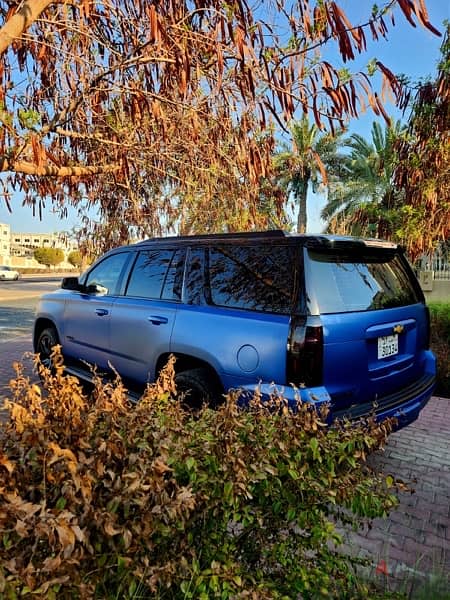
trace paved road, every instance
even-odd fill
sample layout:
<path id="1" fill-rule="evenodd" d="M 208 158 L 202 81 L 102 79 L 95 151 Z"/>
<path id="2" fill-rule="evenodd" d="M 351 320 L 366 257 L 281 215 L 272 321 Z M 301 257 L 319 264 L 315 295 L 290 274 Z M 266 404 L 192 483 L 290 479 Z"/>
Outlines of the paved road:
<path id="1" fill-rule="evenodd" d="M 415 493 L 405 492 L 400 494 L 400 506 L 385 519 L 376 519 L 370 527 L 358 532 L 345 532 L 347 551 L 369 559 L 372 565 L 369 569 L 371 576 L 382 578 L 388 589 L 393 589 L 401 581 L 412 585 L 416 577 L 423 580 L 433 574 L 440 573 L 449 577 L 450 567 L 450 400 L 436 397 L 431 399 L 416 422 L 404 429 L 391 435 L 384 452 L 380 452 L 370 458 L 373 466 L 382 467 L 384 474 L 391 474 L 413 487 Z M 10 397 L 7 384 L 14 374 L 11 364 L 22 358 L 24 353 L 32 350 L 30 336 L 22 336 L 8 341 L 0 342 L 0 406 L 5 395 Z M 32 371 L 30 358 L 25 358 L 26 371 L 31 378 L 36 378 Z M 387 575 L 377 574 L 376 565 L 382 565 L 382 570 L 386 569 Z"/>
<path id="2" fill-rule="evenodd" d="M 59 287 L 61 283 L 62 275 L 58 276 L 47 277 L 39 276 L 25 276 L 21 279 L 17 281 L 0 281 L 0 301 L 12 301 L 20 299 L 39 297 L 42 294 L 46 292 Z"/>
<path id="3" fill-rule="evenodd" d="M 22 279 L 16 282 L 0 282 L 0 341 L 5 341 L 13 338 L 19 335 L 30 335 L 34 319 L 35 308 L 39 297 L 44 293 L 54 290 L 60 286 L 61 277 L 35 277 L 31 278 Z"/>
<path id="4" fill-rule="evenodd" d="M 8 301 L 0 300 L 0 341 L 6 341 L 21 335 L 30 335 L 33 325 L 36 306 L 38 298 L 31 297 L 20 300 Z"/>

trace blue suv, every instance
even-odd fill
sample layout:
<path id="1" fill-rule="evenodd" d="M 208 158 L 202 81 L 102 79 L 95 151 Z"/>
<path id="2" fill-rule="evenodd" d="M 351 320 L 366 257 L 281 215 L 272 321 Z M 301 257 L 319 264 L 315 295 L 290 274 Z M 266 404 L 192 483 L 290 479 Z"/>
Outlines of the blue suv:
<path id="1" fill-rule="evenodd" d="M 401 427 L 414 420 L 433 392 L 436 368 L 435 359 L 429 348 L 429 316 L 420 287 L 401 249 L 391 242 L 319 235 L 293 235 L 279 231 L 162 238 L 114 249 L 95 262 L 80 278 L 65 278 L 61 289 L 43 296 L 38 306 L 34 329 L 34 347 L 44 361 L 49 359 L 52 346 L 60 342 L 69 373 L 89 380 L 91 363 L 107 374 L 116 369 L 130 389 L 141 390 L 147 382 L 153 382 L 171 354 L 176 355 L 176 384 L 191 404 L 217 403 L 228 389 L 240 389 L 244 398 L 259 389 L 264 398 L 278 389 L 293 404 L 298 398 L 315 404 L 330 403 L 332 417 L 360 418 L 374 412 L 381 418 L 396 416 Z"/>

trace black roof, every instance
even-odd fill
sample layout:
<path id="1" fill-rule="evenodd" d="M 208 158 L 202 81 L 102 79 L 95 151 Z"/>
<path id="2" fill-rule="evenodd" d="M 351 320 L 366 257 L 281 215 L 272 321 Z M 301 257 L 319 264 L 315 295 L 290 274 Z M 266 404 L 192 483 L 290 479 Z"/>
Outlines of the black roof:
<path id="1" fill-rule="evenodd" d="M 155 243 L 167 244 L 168 243 L 188 243 L 197 242 L 220 241 L 229 242 L 234 240 L 239 241 L 252 240 L 279 241 L 283 240 L 300 241 L 307 247 L 321 247 L 325 248 L 350 247 L 374 247 L 388 249 L 398 249 L 397 244 L 376 239 L 365 239 L 348 236 L 344 236 L 328 234 L 303 234 L 291 233 L 281 230 L 268 230 L 262 231 L 206 234 L 182 236 L 173 236 L 154 238 L 150 238 L 134 245 L 138 246 Z"/>

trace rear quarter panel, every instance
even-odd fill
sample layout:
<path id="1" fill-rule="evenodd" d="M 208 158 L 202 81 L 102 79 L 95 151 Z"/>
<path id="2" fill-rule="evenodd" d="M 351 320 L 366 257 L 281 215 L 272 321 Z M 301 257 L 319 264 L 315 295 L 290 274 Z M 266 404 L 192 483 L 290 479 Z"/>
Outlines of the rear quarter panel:
<path id="1" fill-rule="evenodd" d="M 286 348 L 289 325 L 289 316 L 215 307 L 184 305 L 177 310 L 171 345 L 171 352 L 194 356 L 209 363 L 217 371 L 225 390 L 250 383 L 267 382 L 283 383 L 285 379 L 286 365 Z"/>

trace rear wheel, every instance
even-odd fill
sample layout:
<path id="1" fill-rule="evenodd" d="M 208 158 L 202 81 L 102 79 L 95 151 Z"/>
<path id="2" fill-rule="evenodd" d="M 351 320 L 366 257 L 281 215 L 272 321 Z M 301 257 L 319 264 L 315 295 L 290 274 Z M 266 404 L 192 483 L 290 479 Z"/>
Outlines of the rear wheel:
<path id="1" fill-rule="evenodd" d="M 51 355 L 53 347 L 59 343 L 58 336 L 56 331 L 54 327 L 46 327 L 40 334 L 37 343 L 37 352 L 43 365 L 49 368 L 52 366 L 51 361 Z"/>
<path id="2" fill-rule="evenodd" d="M 175 382 L 178 394 L 182 394 L 184 404 L 191 409 L 199 409 L 205 404 L 214 407 L 220 402 L 220 390 L 213 377 L 207 369 L 197 368 L 178 373 L 175 377 Z"/>

